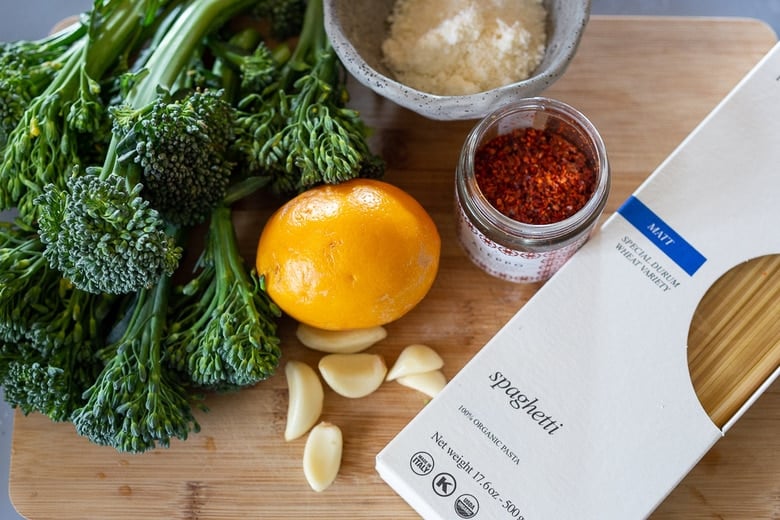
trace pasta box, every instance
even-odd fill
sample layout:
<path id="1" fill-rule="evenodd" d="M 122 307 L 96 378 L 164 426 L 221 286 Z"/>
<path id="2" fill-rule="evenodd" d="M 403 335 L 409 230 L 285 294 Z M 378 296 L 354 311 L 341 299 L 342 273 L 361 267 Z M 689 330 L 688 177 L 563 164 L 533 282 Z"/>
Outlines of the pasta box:
<path id="1" fill-rule="evenodd" d="M 771 50 L 603 225 L 590 241 L 547 282 L 447 385 L 376 457 L 378 474 L 425 519 L 626 519 L 647 517 L 780 373 L 780 346 L 777 342 L 777 296 L 780 292 L 780 234 L 775 230 L 780 220 L 780 173 L 780 45 Z"/>

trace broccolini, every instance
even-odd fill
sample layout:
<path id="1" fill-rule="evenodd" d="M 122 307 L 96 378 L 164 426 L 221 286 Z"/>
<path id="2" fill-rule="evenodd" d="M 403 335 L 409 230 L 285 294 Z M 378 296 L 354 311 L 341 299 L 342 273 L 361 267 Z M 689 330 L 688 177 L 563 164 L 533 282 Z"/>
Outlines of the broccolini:
<path id="1" fill-rule="evenodd" d="M 16 207 L 20 216 L 28 223 L 34 223 L 38 215 L 38 205 L 33 201 L 49 183 L 62 187 L 72 168 L 82 163 L 82 157 L 90 155 L 90 148 L 106 146 L 103 138 L 108 121 L 100 83 L 111 69 L 116 66 L 128 48 L 133 48 L 137 39 L 143 36 L 154 19 L 149 12 L 166 2 L 159 0 L 112 0 L 108 2 L 98 0 L 89 15 L 87 30 L 73 32 L 77 39 L 55 48 L 63 52 L 57 61 L 59 69 L 53 74 L 44 90 L 31 99 L 16 123 L 7 133 L 6 144 L 0 164 L 0 209 Z"/>
<path id="2" fill-rule="evenodd" d="M 10 134 L 16 126 L 27 105 L 46 88 L 67 60 L 69 54 L 74 48 L 73 43 L 85 35 L 87 27 L 83 24 L 76 24 L 55 34 L 39 40 L 29 41 L 4 42 L 0 44 L 0 153 L 3 150 Z"/>
<path id="3" fill-rule="evenodd" d="M 142 452 L 159 446 L 168 447 L 173 438 L 185 440 L 191 431 L 199 431 L 199 424 L 193 415 L 190 392 L 163 362 L 163 341 L 166 325 L 167 304 L 171 281 L 165 275 L 154 287 L 141 290 L 134 295 L 127 322 L 122 324 L 123 331 L 118 339 L 103 349 L 99 354 L 107 363 L 95 382 L 84 394 L 86 403 L 74 411 L 71 419 L 78 433 L 97 444 L 111 446 L 122 452 Z"/>
<path id="4" fill-rule="evenodd" d="M 102 324 L 111 311 L 113 299 L 107 296 L 90 294 L 76 289 L 56 271 L 48 267 L 42 253 L 43 246 L 33 232 L 8 223 L 0 223 L 0 325 L 0 383 L 4 386 L 6 400 L 26 413 L 39 412 L 56 421 L 66 421 L 73 410 L 82 404 L 82 392 L 92 384 L 100 369 L 94 358 L 94 353 L 101 345 L 106 332 Z"/>
<path id="5" fill-rule="evenodd" d="M 324 30 L 322 0 L 310 0 L 307 4 L 300 36 L 291 56 L 283 65 L 276 81 L 259 92 L 247 94 L 239 103 L 239 137 L 236 148 L 245 155 L 245 161 L 258 171 L 273 177 L 272 187 L 278 192 L 288 194 L 302 191 L 319 183 L 338 183 L 357 177 L 380 177 L 384 172 L 384 162 L 371 152 L 367 142 L 369 132 L 356 111 L 345 106 L 347 97 L 341 65 Z"/>
<path id="6" fill-rule="evenodd" d="M 342 71 L 324 32 L 321 0 L 94 0 L 94 8 L 64 32 L 38 41 L 0 45 L 0 99 L 0 209 L 18 208 L 18 220 L 0 224 L 0 380 L 6 400 L 25 413 L 41 413 L 56 421 L 71 421 L 81 436 L 121 451 L 141 452 L 181 439 L 200 429 L 193 410 L 204 392 L 231 390 L 260 382 L 275 373 L 282 351 L 276 327 L 280 312 L 265 292 L 264 281 L 241 259 L 230 206 L 258 188 L 293 193 L 320 182 L 339 182 L 358 175 L 380 176 L 383 164 L 366 146 L 368 131 L 356 112 L 347 108 Z M 201 257 L 195 274 L 185 274 L 181 259 Z M 198 235 L 208 221 L 205 245 Z"/>
<path id="7" fill-rule="evenodd" d="M 280 310 L 268 297 L 263 286 L 263 281 L 254 271 L 248 273 L 240 256 L 229 207 L 218 207 L 212 214 L 200 274 L 180 291 L 179 301 L 171 318 L 172 326 L 167 340 L 170 361 L 176 369 L 186 373 L 191 381 L 202 387 L 222 389 L 252 385 L 272 375 L 277 367 L 281 354 L 274 318 L 280 316 Z"/>
<path id="8" fill-rule="evenodd" d="M 227 147 L 225 141 L 229 139 L 229 120 L 215 96 L 200 96 L 197 109 L 185 109 L 190 120 L 178 125 L 166 122 L 154 128 L 150 123 L 161 124 L 156 115 L 162 110 L 164 116 L 176 111 L 160 100 L 186 70 L 192 55 L 201 46 L 203 38 L 226 18 L 251 4 L 251 0 L 194 0 L 181 11 L 146 61 L 143 69 L 130 79 L 128 93 L 114 113 L 119 117 L 117 127 L 121 130 L 114 133 L 102 167 L 71 175 L 64 186 L 48 184 L 37 201 L 42 208 L 38 226 L 49 261 L 79 287 L 87 291 L 124 294 L 153 286 L 161 276 L 170 276 L 177 266 L 182 251 L 172 238 L 171 223 L 151 203 L 161 202 L 167 215 L 179 214 L 187 225 L 197 218 L 192 214 L 216 204 L 225 188 L 230 166 L 221 157 L 210 155 Z M 120 153 L 130 137 L 137 138 L 135 153 L 151 167 L 172 168 L 166 172 L 150 172 L 151 189 L 145 194 L 143 174 L 132 161 L 122 161 Z M 136 110 L 147 114 L 145 132 L 143 123 L 129 133 L 127 119 Z M 157 152 L 170 154 L 150 163 L 144 153 L 144 146 L 161 146 Z M 206 200 L 204 192 L 213 190 L 216 185 L 216 197 Z M 185 175 L 172 185 L 169 180 Z M 172 135 L 163 135 L 169 130 L 180 132 Z M 178 148 L 176 141 L 187 144 Z"/>
<path id="9" fill-rule="evenodd" d="M 188 92 L 181 101 L 162 92 L 152 104 L 138 110 L 121 107 L 114 108 L 114 131 L 120 138 L 117 149 L 119 163 L 132 170 L 132 164 L 140 166 L 140 181 L 143 186 L 142 196 L 167 220 L 177 225 L 193 225 L 205 220 L 211 211 L 223 198 L 230 181 L 233 165 L 227 154 L 233 138 L 235 112 L 222 97 L 222 92 L 214 90 Z"/>

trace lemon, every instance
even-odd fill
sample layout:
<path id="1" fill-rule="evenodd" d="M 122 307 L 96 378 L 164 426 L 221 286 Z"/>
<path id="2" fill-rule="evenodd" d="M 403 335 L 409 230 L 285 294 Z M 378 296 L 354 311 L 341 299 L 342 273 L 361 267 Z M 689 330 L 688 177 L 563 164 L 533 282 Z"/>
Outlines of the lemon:
<path id="1" fill-rule="evenodd" d="M 355 179 L 340 184 L 319 186 L 308 190 L 284 204 L 268 219 L 258 242 L 256 265 L 258 273 L 265 277 L 268 294 L 283 311 L 302 323 L 328 330 L 343 330 L 372 327 L 396 320 L 414 308 L 429 292 L 438 271 L 441 243 L 436 225 L 424 208 L 408 193 L 387 182 L 368 179 Z"/>

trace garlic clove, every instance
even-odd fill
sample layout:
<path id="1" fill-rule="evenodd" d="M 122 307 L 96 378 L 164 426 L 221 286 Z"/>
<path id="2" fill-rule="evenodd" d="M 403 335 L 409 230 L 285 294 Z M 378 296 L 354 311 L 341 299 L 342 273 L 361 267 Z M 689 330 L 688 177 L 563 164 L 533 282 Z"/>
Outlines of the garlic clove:
<path id="1" fill-rule="evenodd" d="M 387 370 L 384 360 L 380 355 L 367 353 L 357 353 L 353 354 L 329 354 L 321 358 L 319 365 L 320 373 L 327 384 L 338 394 L 350 398 L 357 398 L 364 397 L 377 390 L 384 380 Z"/>
<path id="2" fill-rule="evenodd" d="M 439 370 L 408 375 L 397 378 L 396 381 L 400 384 L 423 393 L 432 398 L 436 396 L 447 384 L 446 376 Z"/>
<path id="3" fill-rule="evenodd" d="M 321 492 L 328 488 L 334 481 L 340 469 L 343 447 L 342 433 L 339 427 L 331 423 L 323 421 L 310 430 L 304 449 L 303 458 L 303 469 L 306 480 L 314 491 Z"/>
<path id="4" fill-rule="evenodd" d="M 301 323 L 296 330 L 296 336 L 302 344 L 311 349 L 328 353 L 342 353 L 347 354 L 360 352 L 366 349 L 387 337 L 387 330 L 381 326 L 366 328 L 337 331 L 325 330 Z"/>
<path id="5" fill-rule="evenodd" d="M 287 442 L 298 438 L 307 432 L 318 420 L 322 412 L 324 397 L 324 391 L 318 375 L 314 369 L 304 362 L 292 360 L 285 365 L 285 371 L 288 387 L 288 406 L 287 419 L 284 437 Z"/>
<path id="6" fill-rule="evenodd" d="M 427 372 L 440 369 L 444 363 L 440 355 L 429 346 L 421 344 L 413 344 L 404 348 L 401 352 L 398 358 L 388 373 L 386 379 L 389 381 L 405 376 L 414 374 Z"/>

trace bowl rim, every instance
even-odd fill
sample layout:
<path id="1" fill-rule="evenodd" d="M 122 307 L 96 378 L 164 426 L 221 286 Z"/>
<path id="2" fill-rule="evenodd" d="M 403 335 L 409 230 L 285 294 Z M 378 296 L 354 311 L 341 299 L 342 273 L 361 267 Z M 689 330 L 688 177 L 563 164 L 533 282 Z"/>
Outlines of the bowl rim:
<path id="1" fill-rule="evenodd" d="M 332 0 L 323 0 L 325 30 L 332 46 L 345 68 L 356 80 L 376 93 L 405 108 L 432 119 L 446 120 L 459 119 L 474 119 L 482 117 L 510 101 L 503 99 L 519 90 L 526 90 L 542 84 L 541 88 L 523 97 L 532 97 L 538 95 L 553 83 L 556 78 L 563 74 L 574 56 L 590 17 L 591 0 L 566 0 L 567 8 L 578 9 L 581 19 L 564 43 L 571 51 L 560 55 L 548 64 L 544 70 L 520 81 L 472 94 L 456 95 L 443 95 L 431 93 L 403 84 L 394 78 L 379 71 L 367 62 L 347 36 L 340 20 L 333 17 Z M 488 103 L 492 99 L 496 103 L 482 110 L 469 110 L 469 105 L 478 100 Z M 390 97 L 382 91 L 388 87 L 404 95 Z"/>

